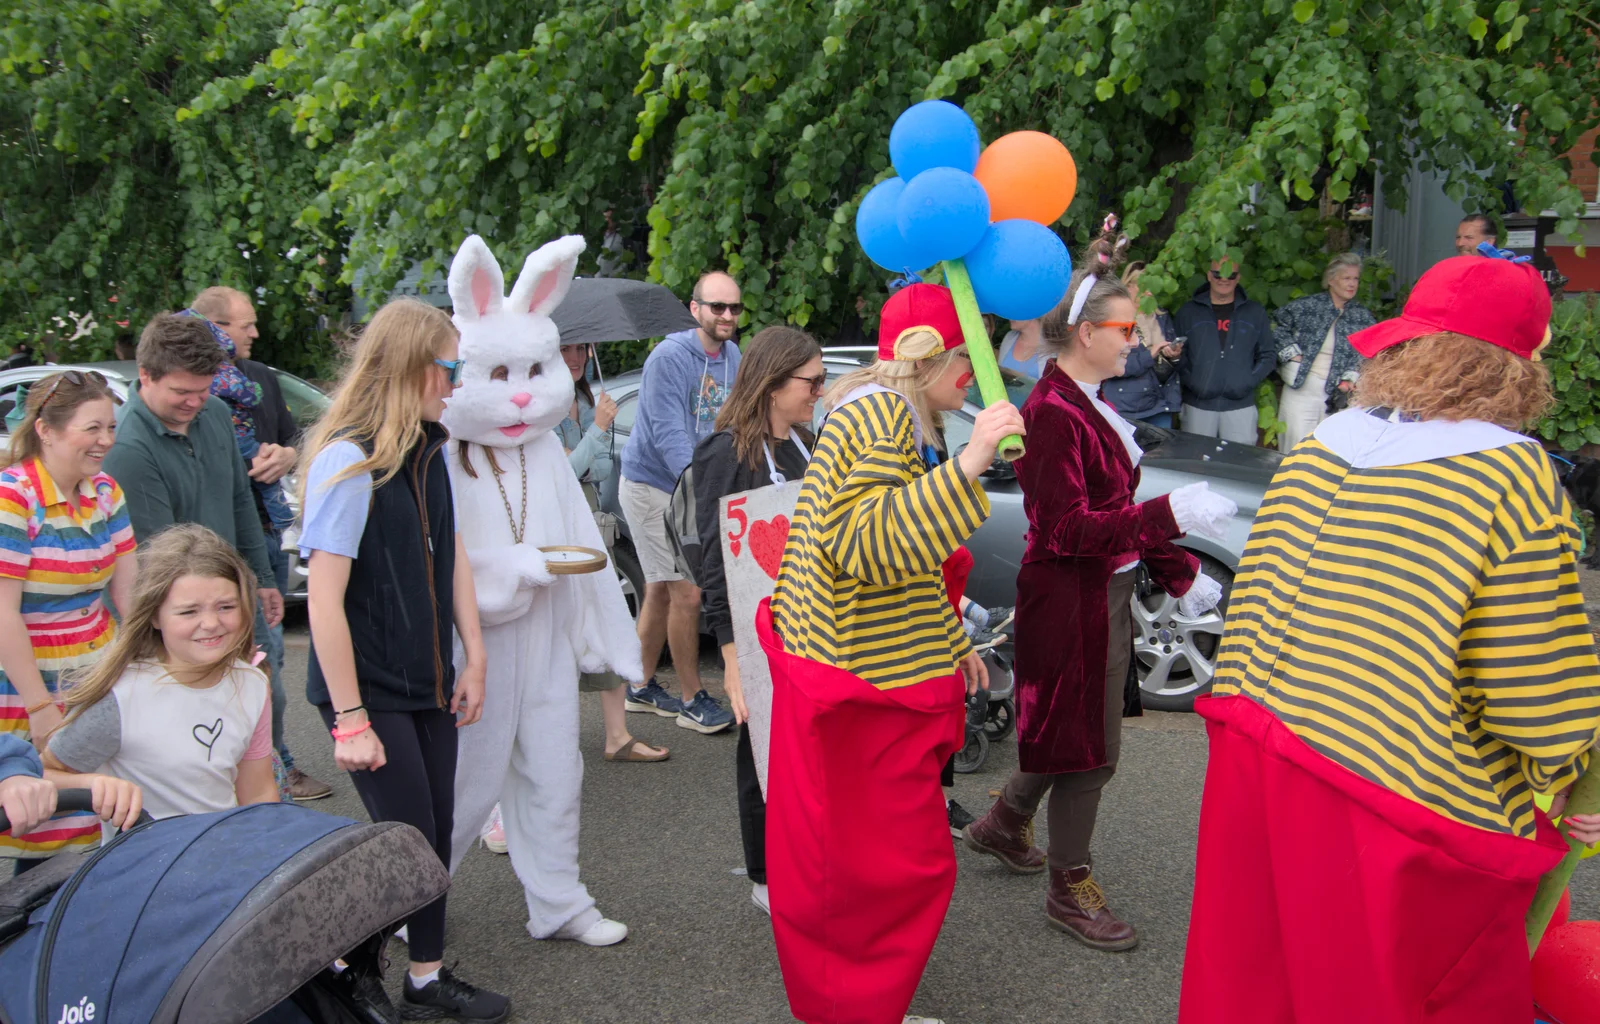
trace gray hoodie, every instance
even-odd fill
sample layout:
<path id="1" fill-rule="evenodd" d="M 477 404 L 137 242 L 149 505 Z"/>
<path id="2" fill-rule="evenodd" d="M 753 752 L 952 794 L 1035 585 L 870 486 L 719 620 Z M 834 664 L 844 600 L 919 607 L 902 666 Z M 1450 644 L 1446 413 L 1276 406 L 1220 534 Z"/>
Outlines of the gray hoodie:
<path id="1" fill-rule="evenodd" d="M 736 377 L 740 354 L 733 341 L 725 342 L 719 355 L 710 358 L 703 349 L 696 329 L 668 335 L 650 354 L 643 367 L 637 413 L 622 455 L 622 477 L 670 493 L 691 461 L 697 442 L 714 431 L 715 421 Z"/>

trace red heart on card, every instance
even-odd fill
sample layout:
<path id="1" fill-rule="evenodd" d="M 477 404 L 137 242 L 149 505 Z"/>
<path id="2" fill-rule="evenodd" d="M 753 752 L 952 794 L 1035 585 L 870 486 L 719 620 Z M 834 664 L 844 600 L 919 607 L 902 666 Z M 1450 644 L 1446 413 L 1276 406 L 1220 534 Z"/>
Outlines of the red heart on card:
<path id="1" fill-rule="evenodd" d="M 752 522 L 747 535 L 751 553 L 765 573 L 775 581 L 778 574 L 790 524 L 788 516 L 779 515 L 770 520 Z"/>

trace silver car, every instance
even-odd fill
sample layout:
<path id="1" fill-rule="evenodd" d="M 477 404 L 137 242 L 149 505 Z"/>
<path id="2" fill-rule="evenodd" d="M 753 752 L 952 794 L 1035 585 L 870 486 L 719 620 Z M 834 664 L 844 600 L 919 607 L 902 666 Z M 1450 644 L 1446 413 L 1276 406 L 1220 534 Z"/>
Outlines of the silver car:
<path id="1" fill-rule="evenodd" d="M 104 375 L 111 389 L 125 399 L 139 375 L 134 361 L 109 361 L 105 362 L 26 366 L 0 372 L 0 443 L 5 442 L 9 429 L 4 419 L 15 407 L 21 387 L 63 370 L 97 371 Z M 309 382 L 273 366 L 286 405 L 297 427 L 304 431 L 327 409 L 330 399 Z M 306 570 L 298 558 L 297 527 L 284 534 L 284 548 L 288 559 L 289 585 L 285 598 L 290 605 L 304 603 L 306 596 Z M 298 488 L 291 474 L 283 482 L 291 507 L 298 514 Z"/>
<path id="2" fill-rule="evenodd" d="M 1193 619 L 1178 614 L 1177 601 L 1151 585 L 1142 584 L 1134 600 L 1135 662 L 1145 706 L 1158 710 L 1191 710 L 1194 698 L 1210 689 L 1229 589 L 1259 504 L 1282 457 L 1275 451 L 1230 443 L 1183 432 L 1141 425 L 1136 439 L 1145 452 L 1137 500 L 1147 500 L 1202 480 L 1237 504 L 1239 510 L 1222 543 L 1194 535 L 1177 541 L 1200 559 L 1203 570 L 1224 586 L 1223 606 Z M 991 515 L 967 543 L 976 560 L 967 593 L 973 600 L 990 607 L 1016 604 L 1016 579 L 1025 546 L 1026 525 L 1020 488 L 1011 469 L 998 462 L 986 476 L 984 487 L 991 503 Z M 602 488 L 602 507 L 622 520 L 614 558 L 626 592 L 631 596 L 642 592 L 643 578 L 616 495 L 618 472 Z M 614 454 L 620 470 L 620 455 L 636 416 L 640 374 L 635 370 L 606 380 L 604 388 L 619 405 L 614 430 Z M 963 409 L 945 415 L 946 442 L 951 453 L 959 452 L 969 439 L 980 404 L 975 384 Z M 873 359 L 872 348 L 825 349 L 824 365 L 833 380 Z M 1008 393 L 1019 407 L 1037 381 L 1002 369 Z"/>

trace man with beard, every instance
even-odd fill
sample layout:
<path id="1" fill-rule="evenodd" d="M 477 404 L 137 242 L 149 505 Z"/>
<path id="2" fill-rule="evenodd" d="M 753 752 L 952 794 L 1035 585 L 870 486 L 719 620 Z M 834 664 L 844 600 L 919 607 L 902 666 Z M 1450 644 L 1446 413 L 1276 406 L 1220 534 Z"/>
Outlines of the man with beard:
<path id="1" fill-rule="evenodd" d="M 697 665 L 700 591 L 676 562 L 669 537 L 668 506 L 679 477 L 691 462 L 697 442 L 714 431 L 716 418 L 737 376 L 740 352 L 733 340 L 743 308 L 738 284 L 726 272 L 714 271 L 703 275 L 695 286 L 689 308 L 699 327 L 669 335 L 652 351 L 643 368 L 636 419 L 623 452 L 618 494 L 646 582 L 637 622 L 647 683 L 627 693 L 626 709 L 676 718 L 679 726 L 707 734 L 727 728 L 734 721 L 731 713 L 700 687 Z M 652 677 L 665 641 L 681 685 L 682 700 L 672 697 Z"/>
<path id="2" fill-rule="evenodd" d="M 1493 221 L 1483 213 L 1469 214 L 1460 221 L 1455 238 L 1455 247 L 1458 255 L 1479 255 L 1478 246 L 1485 242 L 1496 243 L 1497 235 Z"/>

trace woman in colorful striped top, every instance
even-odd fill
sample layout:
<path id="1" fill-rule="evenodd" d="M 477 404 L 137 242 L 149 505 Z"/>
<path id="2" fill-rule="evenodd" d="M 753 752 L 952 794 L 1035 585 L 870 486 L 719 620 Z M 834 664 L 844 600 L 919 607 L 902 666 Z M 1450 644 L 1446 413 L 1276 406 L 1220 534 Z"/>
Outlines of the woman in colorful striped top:
<path id="1" fill-rule="evenodd" d="M 31 738 L 39 747 L 63 719 L 54 693 L 60 673 L 90 666 L 113 636 L 115 625 L 101 596 L 109 587 L 114 605 L 125 608 L 134 577 L 134 539 L 122 492 L 114 480 L 100 470 L 103 457 L 115 439 L 114 394 L 99 373 L 71 370 L 45 378 L 31 388 L 25 416 L 13 433 L 8 467 L 0 475 L 0 698 L 0 730 Z M 93 814 L 58 818 L 22 838 L 0 835 L 0 856 L 16 860 L 19 872 L 64 847 L 98 843 L 100 828 Z"/>
<path id="2" fill-rule="evenodd" d="M 1354 334 L 1350 343 L 1370 359 L 1347 410 L 1325 420 L 1283 463 L 1259 510 L 1235 583 L 1212 696 L 1197 702 L 1211 741 L 1180 1017 L 1187 1024 L 1243 1020 L 1525 1020 L 1532 1001 L 1524 920 L 1537 880 L 1567 849 L 1532 802 L 1535 793 L 1562 795 L 1585 767 L 1600 730 L 1600 674 L 1575 572 L 1582 534 L 1553 465 L 1538 442 L 1513 431 L 1550 407 L 1549 377 L 1536 358 L 1549 337 L 1550 299 L 1540 275 L 1526 264 L 1475 256 L 1442 261 L 1418 281 L 1402 316 Z M 1571 833 L 1586 842 L 1600 838 L 1600 815 L 1573 815 Z"/>
<path id="3" fill-rule="evenodd" d="M 972 377 L 953 301 L 945 288 L 915 283 L 893 295 L 882 310 L 878 363 L 839 382 L 825 401 L 829 411 L 803 482 L 770 607 L 757 621 L 772 669 L 773 701 L 767 813 L 768 882 L 777 948 L 793 1013 L 808 1024 L 897 1024 L 908 1006 L 947 909 L 956 871 L 939 771 L 962 738 L 963 696 L 988 683 L 947 594 L 941 566 L 989 515 L 988 501 L 978 484 L 1004 435 L 1024 433 L 1021 415 L 1007 403 L 980 412 L 967 448 L 949 461 L 935 448 L 940 411 L 960 408 Z"/>

